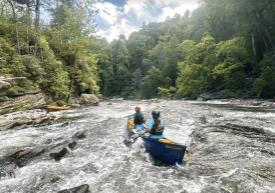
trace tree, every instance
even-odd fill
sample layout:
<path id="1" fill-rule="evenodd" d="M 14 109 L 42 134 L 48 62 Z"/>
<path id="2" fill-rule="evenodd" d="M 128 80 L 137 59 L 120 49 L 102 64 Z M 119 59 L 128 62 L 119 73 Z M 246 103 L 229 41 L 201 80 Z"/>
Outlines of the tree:
<path id="1" fill-rule="evenodd" d="M 158 87 L 163 87 L 164 83 L 164 79 L 162 74 L 161 71 L 154 66 L 148 71 L 148 75 L 145 76 L 142 81 L 141 86 L 142 97 L 145 98 L 156 97 L 158 92 Z"/>

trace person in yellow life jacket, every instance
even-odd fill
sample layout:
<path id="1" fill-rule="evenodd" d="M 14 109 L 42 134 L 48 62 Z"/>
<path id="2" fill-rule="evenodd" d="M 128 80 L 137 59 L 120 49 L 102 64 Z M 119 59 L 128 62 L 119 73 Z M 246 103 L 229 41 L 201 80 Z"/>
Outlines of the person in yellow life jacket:
<path id="1" fill-rule="evenodd" d="M 163 137 L 163 133 L 165 126 L 164 127 L 164 122 L 160 120 L 159 121 L 160 113 L 159 111 L 152 111 L 152 115 L 153 119 L 148 123 L 148 129 L 150 134 L 150 138 L 153 139 L 162 139 Z"/>
<path id="2" fill-rule="evenodd" d="M 133 115 L 135 126 L 134 128 L 136 132 L 146 133 L 144 132 L 146 131 L 143 124 L 146 120 L 146 119 L 143 113 L 142 114 L 140 110 L 142 109 L 139 107 L 135 107 L 136 114 L 135 112 Z"/>

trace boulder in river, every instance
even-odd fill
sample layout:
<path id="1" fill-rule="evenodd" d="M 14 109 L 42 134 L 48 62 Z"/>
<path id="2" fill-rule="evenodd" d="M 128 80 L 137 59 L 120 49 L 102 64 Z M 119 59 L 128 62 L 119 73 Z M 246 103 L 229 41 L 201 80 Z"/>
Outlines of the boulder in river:
<path id="1" fill-rule="evenodd" d="M 90 193 L 89 189 L 89 185 L 85 184 L 82 185 L 74 188 L 62 190 L 57 193 Z"/>
<path id="2" fill-rule="evenodd" d="M 63 148 L 60 152 L 56 153 L 50 153 L 50 156 L 56 160 L 54 161 L 58 161 L 68 153 L 68 149 L 67 148 Z"/>
<path id="3" fill-rule="evenodd" d="M 71 150 L 72 149 L 78 144 L 74 141 L 70 143 L 69 142 L 68 146 Z"/>
<path id="4" fill-rule="evenodd" d="M 19 161 L 13 158 L 9 157 L 4 157 L 6 158 L 1 158 L 0 161 L 0 179 L 4 178 L 15 177 L 15 175 L 14 171 L 19 167 L 20 163 Z"/>
<path id="5" fill-rule="evenodd" d="M 20 162 L 19 167 L 22 167 L 26 165 L 36 157 L 37 157 L 44 153 L 45 151 L 45 149 L 43 148 L 39 148 L 38 146 L 38 148 L 23 150 L 23 151 L 21 150 L 17 152 L 12 155 L 10 155 L 10 157 L 15 159 L 19 161 Z"/>
<path id="6" fill-rule="evenodd" d="M 84 139 L 86 136 L 84 131 L 79 131 L 72 137 L 75 138 L 80 139 Z"/>
<path id="7" fill-rule="evenodd" d="M 91 106 L 95 106 L 99 105 L 99 99 L 93 94 L 83 94 L 79 97 L 79 101 L 80 105 L 88 106 L 93 105 Z"/>

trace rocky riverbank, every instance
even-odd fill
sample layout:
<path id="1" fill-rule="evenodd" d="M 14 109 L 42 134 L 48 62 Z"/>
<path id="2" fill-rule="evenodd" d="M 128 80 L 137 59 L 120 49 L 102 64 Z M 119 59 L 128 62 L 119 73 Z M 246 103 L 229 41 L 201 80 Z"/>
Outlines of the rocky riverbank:
<path id="1" fill-rule="evenodd" d="M 36 110 L 29 110 L 11 113 L 6 114 L 0 116 L 0 130 L 12 129 L 18 127 L 21 129 L 25 128 L 29 126 L 38 126 L 49 125 L 56 122 L 63 121 L 67 121 L 68 119 L 67 115 L 60 113 L 49 113 L 48 114 L 46 110 L 38 109 L 34 109 Z"/>

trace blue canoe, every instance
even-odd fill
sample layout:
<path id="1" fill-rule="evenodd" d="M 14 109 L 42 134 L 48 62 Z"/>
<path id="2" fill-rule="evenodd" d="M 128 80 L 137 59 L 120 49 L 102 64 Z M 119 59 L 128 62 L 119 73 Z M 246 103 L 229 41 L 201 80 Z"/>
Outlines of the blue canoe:
<path id="1" fill-rule="evenodd" d="M 168 164 L 175 165 L 176 163 L 181 164 L 186 150 L 186 146 L 181 145 L 173 142 L 167 138 L 159 140 L 151 139 L 150 138 L 145 136 L 140 136 L 143 140 L 146 151 L 150 153 L 151 155 Z M 134 134 L 133 129 L 133 120 L 129 118 L 126 130 L 129 138 L 131 136 Z M 133 143 L 138 139 L 136 138 L 135 138 Z"/>
<path id="2" fill-rule="evenodd" d="M 158 140 L 155 140 L 144 137 L 142 137 L 146 151 L 150 153 L 152 155 L 156 157 L 164 162 L 168 164 L 175 165 L 176 163 L 181 164 L 185 153 L 186 147 L 186 146 L 181 145 L 174 143 L 175 144 L 162 142 Z"/>

